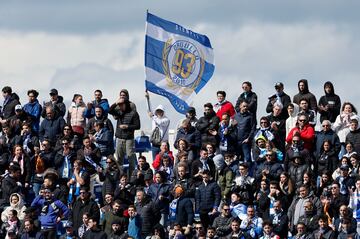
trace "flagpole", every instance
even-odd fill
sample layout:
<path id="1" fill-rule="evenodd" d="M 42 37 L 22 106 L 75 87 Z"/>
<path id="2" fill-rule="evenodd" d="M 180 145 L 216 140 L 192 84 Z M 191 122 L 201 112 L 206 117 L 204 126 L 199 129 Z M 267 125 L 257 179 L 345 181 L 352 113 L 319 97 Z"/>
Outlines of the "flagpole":
<path id="1" fill-rule="evenodd" d="M 147 100 L 148 112 L 152 112 L 151 109 L 150 97 L 148 92 L 149 91 L 145 90 L 145 97 Z"/>

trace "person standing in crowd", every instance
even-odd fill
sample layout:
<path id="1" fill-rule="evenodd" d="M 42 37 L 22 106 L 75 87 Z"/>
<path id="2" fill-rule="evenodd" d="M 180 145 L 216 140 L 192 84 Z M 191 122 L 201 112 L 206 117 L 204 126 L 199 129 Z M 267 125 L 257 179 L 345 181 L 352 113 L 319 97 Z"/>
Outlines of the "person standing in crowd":
<path id="1" fill-rule="evenodd" d="M 84 136 L 86 124 L 86 120 L 85 115 L 86 107 L 83 101 L 83 97 L 79 94 L 75 94 L 72 102 L 71 105 L 68 110 L 67 119 L 67 124 L 71 126 L 74 133 L 80 137 L 81 138 Z"/>
<path id="2" fill-rule="evenodd" d="M 256 121 L 254 116 L 249 110 L 249 105 L 246 100 L 242 100 L 239 104 L 239 110 L 237 114 L 235 115 L 234 120 L 234 124 L 236 124 L 237 130 L 237 148 L 238 152 L 237 153 L 238 157 L 240 157 L 242 161 L 246 162 L 250 162 L 251 160 L 251 148 L 252 140 L 254 137 L 254 135 L 256 127 Z"/>
<path id="3" fill-rule="evenodd" d="M 46 108 L 51 106 L 54 110 L 54 118 L 58 118 L 59 117 L 63 118 L 65 115 L 66 111 L 66 107 L 64 103 L 63 102 L 63 97 L 58 95 L 58 93 L 57 89 L 51 89 L 49 94 L 50 96 L 50 101 L 46 102 L 44 102 L 41 115 L 44 119 L 45 118 L 47 117 Z"/>
<path id="4" fill-rule="evenodd" d="M 243 93 L 241 93 L 236 102 L 235 106 L 235 110 L 236 112 L 240 112 L 240 106 L 241 102 L 246 101 L 248 104 L 248 111 L 252 113 L 255 120 L 256 122 L 257 104 L 257 95 L 256 93 L 252 91 L 252 86 L 251 82 L 245 81 L 247 82 L 243 82 L 242 85 Z"/>
<path id="5" fill-rule="evenodd" d="M 44 239 L 54 239 L 56 236 L 56 227 L 58 223 L 59 223 L 61 219 L 67 219 L 70 212 L 67 206 L 65 205 L 59 200 L 54 197 L 51 188 L 44 188 L 44 195 L 39 195 L 35 198 L 31 204 L 32 207 L 38 208 L 40 212 L 39 219 L 41 223 L 41 231 L 44 235 Z"/>
<path id="6" fill-rule="evenodd" d="M 318 109 L 320 116 L 320 122 L 321 124 L 324 120 L 328 120 L 332 123 L 334 123 L 337 117 L 340 113 L 341 101 L 339 96 L 335 94 L 334 87 L 332 83 L 333 82 L 328 81 L 324 83 L 324 89 L 325 95 L 321 96 L 318 103 Z"/>
<path id="7" fill-rule="evenodd" d="M 19 96 L 15 93 L 13 92 L 11 87 L 10 86 L 6 86 L 2 88 L 2 92 L 4 99 L 2 109 L 2 113 L 0 119 L 0 123 L 4 124 L 6 121 L 8 119 L 15 114 L 15 106 L 20 104 L 19 100 Z"/>
<path id="8" fill-rule="evenodd" d="M 286 120 L 286 137 L 289 134 L 290 130 L 296 126 L 298 115 L 299 110 L 299 106 L 296 104 L 290 103 L 287 108 L 288 116 L 288 118 Z"/>
<path id="9" fill-rule="evenodd" d="M 135 169 L 136 157 L 134 150 L 134 131 L 140 129 L 140 118 L 138 113 L 137 113 L 135 104 L 129 101 L 128 94 L 124 94 L 124 90 L 121 90 L 119 99 L 113 104 L 112 104 L 109 110 L 109 114 L 113 115 L 114 119 L 117 120 L 117 124 L 115 136 L 116 136 L 116 159 L 119 165 L 123 167 L 124 161 L 124 157 L 126 156 L 129 162 L 129 175 L 131 175 L 133 170 Z"/>
<path id="10" fill-rule="evenodd" d="M 41 122 L 40 127 L 39 134 L 39 138 L 41 142 L 45 139 L 48 139 L 52 146 L 55 146 L 56 140 L 60 135 L 65 125 L 65 120 L 61 117 L 55 117 L 55 110 L 52 106 L 48 106 L 47 108 L 46 106 L 46 118 Z"/>
<path id="11" fill-rule="evenodd" d="M 105 127 L 104 122 L 100 121 L 98 121 L 94 123 L 95 133 L 95 134 L 90 136 L 91 141 L 95 144 L 96 147 L 100 149 L 101 156 L 106 157 L 113 154 L 114 152 L 113 134 Z"/>
<path id="12" fill-rule="evenodd" d="M 304 147 L 306 149 L 310 152 L 312 152 L 313 148 L 313 142 L 315 138 L 315 133 L 314 129 L 309 123 L 307 115 L 303 114 L 302 114 L 298 116 L 298 122 L 297 126 L 292 129 L 291 130 L 288 135 L 286 139 L 286 141 L 289 145 L 291 143 L 294 135 L 299 134 L 301 140 L 303 141 Z"/>
<path id="13" fill-rule="evenodd" d="M 202 146 L 208 144 L 218 145 L 217 135 L 217 131 L 219 126 L 220 121 L 213 109 L 213 107 L 211 103 L 206 103 L 204 106 L 204 116 L 199 119 L 196 126 L 197 130 L 200 132 L 201 136 L 201 140 Z"/>
<path id="14" fill-rule="evenodd" d="M 293 99 L 293 103 L 300 105 L 300 101 L 301 99 L 305 99 L 307 100 L 309 105 L 309 109 L 314 110 L 316 113 L 317 111 L 317 101 L 315 95 L 313 94 L 309 91 L 308 82 L 306 79 L 302 79 L 298 81 L 298 90 L 299 90 L 298 94 L 294 95 Z"/>
<path id="15" fill-rule="evenodd" d="M 29 119 L 29 121 L 31 125 L 32 131 L 36 134 L 38 133 L 39 129 L 40 119 L 41 117 L 42 107 L 39 102 L 37 98 L 39 94 L 36 90 L 32 89 L 27 92 L 28 98 L 29 96 L 29 101 L 28 103 L 24 105 L 23 109 L 24 111 L 27 115 Z"/>
<path id="16" fill-rule="evenodd" d="M 284 87 L 283 83 L 279 82 L 278 81 L 275 85 L 275 87 L 276 93 L 268 98 L 270 100 L 269 101 L 266 107 L 266 111 L 267 113 L 271 113 L 273 112 L 273 108 L 275 105 L 275 104 L 283 106 L 281 108 L 281 112 L 279 115 L 279 116 L 282 120 L 286 120 L 289 116 L 287 110 L 288 105 L 291 103 L 291 99 L 289 95 L 287 95 L 284 91 Z"/>
<path id="17" fill-rule="evenodd" d="M 85 133 L 87 133 L 87 134 L 93 130 L 95 130 L 94 126 L 95 122 L 101 121 L 104 122 L 104 127 L 110 131 L 112 138 L 114 134 L 114 128 L 112 123 L 110 119 L 108 119 L 108 117 L 104 115 L 104 111 L 102 107 L 100 106 L 95 106 L 94 113 L 95 113 L 94 117 L 93 117 L 89 119 L 85 129 Z"/>
<path id="18" fill-rule="evenodd" d="M 97 107 L 101 107 L 102 108 L 104 117 L 107 118 L 108 113 L 109 109 L 109 104 L 107 99 L 101 97 L 103 97 L 102 91 L 99 89 L 98 89 L 94 91 L 94 98 L 96 98 L 92 101 L 87 103 L 85 112 L 84 114 L 86 118 L 90 119 L 96 116 L 96 112 L 95 111 Z"/>
<path id="19" fill-rule="evenodd" d="M 197 154 L 198 156 L 198 152 L 201 147 L 201 135 L 197 129 L 193 126 L 192 127 L 191 122 L 189 119 L 185 119 L 181 124 L 181 125 L 177 132 L 174 144 L 175 149 L 179 149 L 178 145 L 176 144 L 178 143 L 180 139 L 185 139 L 188 144 L 189 152 L 190 150 L 193 157 L 195 159 Z"/>
<path id="20" fill-rule="evenodd" d="M 156 145 L 155 142 L 152 142 L 152 152 L 153 160 L 155 160 L 155 158 L 160 151 L 160 146 L 161 142 L 167 142 L 169 139 L 169 134 L 170 120 L 165 114 L 165 110 L 163 106 L 159 104 L 156 108 L 154 113 L 150 112 L 148 112 L 149 117 L 152 119 L 152 131 L 157 130 L 158 128 L 160 137 L 159 140 L 159 144 Z"/>
<path id="21" fill-rule="evenodd" d="M 236 113 L 234 107 L 231 102 L 227 101 L 226 98 L 226 92 L 224 91 L 217 91 L 217 98 L 218 102 L 215 104 L 214 105 L 214 110 L 216 114 L 217 117 L 221 120 L 222 115 L 225 113 L 227 113 L 232 119 L 235 114 Z"/>
<path id="22" fill-rule="evenodd" d="M 299 102 L 299 110 L 298 117 L 303 114 L 305 114 L 308 118 L 309 123 L 312 127 L 316 127 L 315 126 L 317 122 L 317 115 L 316 111 L 309 109 L 309 103 L 306 98 L 301 98 Z"/>

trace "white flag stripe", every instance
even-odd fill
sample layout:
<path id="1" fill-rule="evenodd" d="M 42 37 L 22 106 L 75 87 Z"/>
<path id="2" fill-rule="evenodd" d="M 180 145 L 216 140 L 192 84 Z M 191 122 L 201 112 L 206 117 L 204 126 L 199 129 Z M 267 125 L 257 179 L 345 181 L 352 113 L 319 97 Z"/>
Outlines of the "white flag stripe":
<path id="1" fill-rule="evenodd" d="M 148 22 L 147 23 L 147 28 L 146 35 L 147 35 L 159 41 L 164 42 L 171 38 L 172 39 L 180 40 L 189 41 L 189 38 L 184 36 L 164 31 L 163 29 Z M 210 64 L 214 64 L 214 62 L 213 49 L 206 47 L 203 45 L 192 39 L 191 43 L 195 45 L 198 49 L 204 53 L 205 61 Z"/>

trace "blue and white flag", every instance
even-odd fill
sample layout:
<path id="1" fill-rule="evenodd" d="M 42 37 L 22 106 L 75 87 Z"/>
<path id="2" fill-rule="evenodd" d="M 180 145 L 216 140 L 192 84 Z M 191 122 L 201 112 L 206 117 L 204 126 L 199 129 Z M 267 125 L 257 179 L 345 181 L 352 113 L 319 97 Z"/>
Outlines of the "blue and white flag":
<path id="1" fill-rule="evenodd" d="M 207 36 L 192 31 L 172 22 L 160 18 L 147 12 L 145 48 L 145 57 L 146 89 L 156 94 L 162 95 L 168 98 L 171 103 L 178 112 L 185 114 L 189 103 L 192 102 L 193 98 L 205 85 L 210 79 L 213 74 L 215 68 L 214 63 L 213 49 Z"/>

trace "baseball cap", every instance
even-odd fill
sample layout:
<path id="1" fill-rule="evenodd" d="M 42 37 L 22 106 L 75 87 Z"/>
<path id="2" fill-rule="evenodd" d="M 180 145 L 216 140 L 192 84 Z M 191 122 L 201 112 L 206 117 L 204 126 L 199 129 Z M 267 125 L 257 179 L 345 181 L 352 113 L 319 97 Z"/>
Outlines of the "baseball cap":
<path id="1" fill-rule="evenodd" d="M 57 89 L 51 89 L 49 94 L 52 95 L 58 95 L 58 93 Z"/>
<path id="2" fill-rule="evenodd" d="M 15 111 L 20 110 L 22 110 L 22 106 L 19 104 L 15 106 Z"/>
<path id="3" fill-rule="evenodd" d="M 192 113 L 192 114 L 196 115 L 196 109 L 193 107 L 189 107 L 187 111 L 187 113 Z"/>

